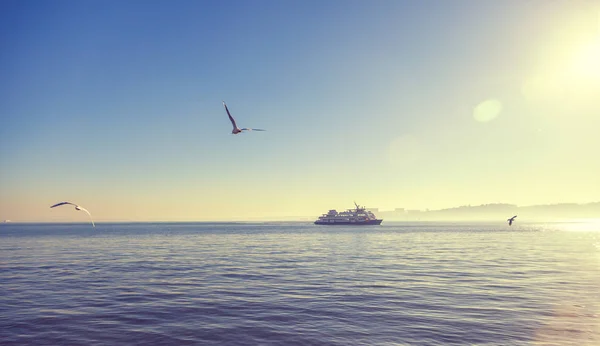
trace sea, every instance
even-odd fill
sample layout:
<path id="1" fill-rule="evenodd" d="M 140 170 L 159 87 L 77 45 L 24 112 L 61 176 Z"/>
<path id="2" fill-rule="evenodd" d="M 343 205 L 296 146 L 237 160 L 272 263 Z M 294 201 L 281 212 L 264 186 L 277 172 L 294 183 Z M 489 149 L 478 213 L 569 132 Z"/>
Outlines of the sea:
<path id="1" fill-rule="evenodd" d="M 37 224 L 9 223 L 0 225 L 0 345 L 579 345 L 600 345 L 600 223 L 576 222 L 533 224 L 517 222 L 511 227 L 505 223 L 429 222 L 385 222 L 379 226 L 319 226 L 306 222 L 232 223 L 97 223 L 95 229 L 89 224 Z"/>

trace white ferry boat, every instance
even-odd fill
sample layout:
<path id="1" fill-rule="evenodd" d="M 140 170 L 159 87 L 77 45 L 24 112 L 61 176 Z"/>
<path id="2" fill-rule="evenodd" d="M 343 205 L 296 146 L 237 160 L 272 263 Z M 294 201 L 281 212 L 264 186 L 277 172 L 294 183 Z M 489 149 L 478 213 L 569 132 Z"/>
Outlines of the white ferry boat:
<path id="1" fill-rule="evenodd" d="M 313 223 L 319 225 L 380 225 L 383 220 L 381 219 L 377 219 L 375 215 L 370 211 L 365 209 L 365 207 L 361 207 L 355 203 L 356 208 L 347 210 L 342 212 L 338 212 L 335 210 L 329 210 L 328 214 L 323 214 Z"/>

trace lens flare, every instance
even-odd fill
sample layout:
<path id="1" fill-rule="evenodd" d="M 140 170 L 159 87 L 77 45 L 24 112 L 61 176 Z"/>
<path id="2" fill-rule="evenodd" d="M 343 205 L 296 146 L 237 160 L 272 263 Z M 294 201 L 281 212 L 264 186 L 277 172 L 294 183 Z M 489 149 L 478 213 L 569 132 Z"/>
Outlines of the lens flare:
<path id="1" fill-rule="evenodd" d="M 493 120 L 499 115 L 502 110 L 502 104 L 499 100 L 495 99 L 489 99 L 480 103 L 475 107 L 473 112 L 473 116 L 476 121 L 485 123 Z"/>

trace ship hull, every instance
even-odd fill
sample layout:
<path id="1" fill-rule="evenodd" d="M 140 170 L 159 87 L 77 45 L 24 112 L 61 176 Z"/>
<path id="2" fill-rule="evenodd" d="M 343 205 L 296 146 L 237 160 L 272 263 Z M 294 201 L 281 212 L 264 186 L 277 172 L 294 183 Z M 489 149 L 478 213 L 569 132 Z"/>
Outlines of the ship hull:
<path id="1" fill-rule="evenodd" d="M 349 225 L 353 226 L 370 225 L 379 225 L 381 224 L 383 220 L 381 219 L 378 219 L 374 220 L 370 220 L 357 222 L 341 221 L 332 222 L 326 221 L 322 221 L 318 220 L 314 222 L 314 224 L 319 225 Z"/>

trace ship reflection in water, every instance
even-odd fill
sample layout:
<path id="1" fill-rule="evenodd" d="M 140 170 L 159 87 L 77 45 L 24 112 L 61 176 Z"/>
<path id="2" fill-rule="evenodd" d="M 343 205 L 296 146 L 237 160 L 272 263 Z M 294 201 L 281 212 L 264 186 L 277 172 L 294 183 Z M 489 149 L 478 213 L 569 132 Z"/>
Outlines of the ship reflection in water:
<path id="1" fill-rule="evenodd" d="M 360 206 L 354 202 L 356 208 L 347 210 L 339 213 L 335 210 L 331 210 L 326 214 L 322 215 L 313 223 L 319 225 L 380 225 L 383 220 L 381 219 L 377 219 L 375 215 L 370 211 Z"/>

